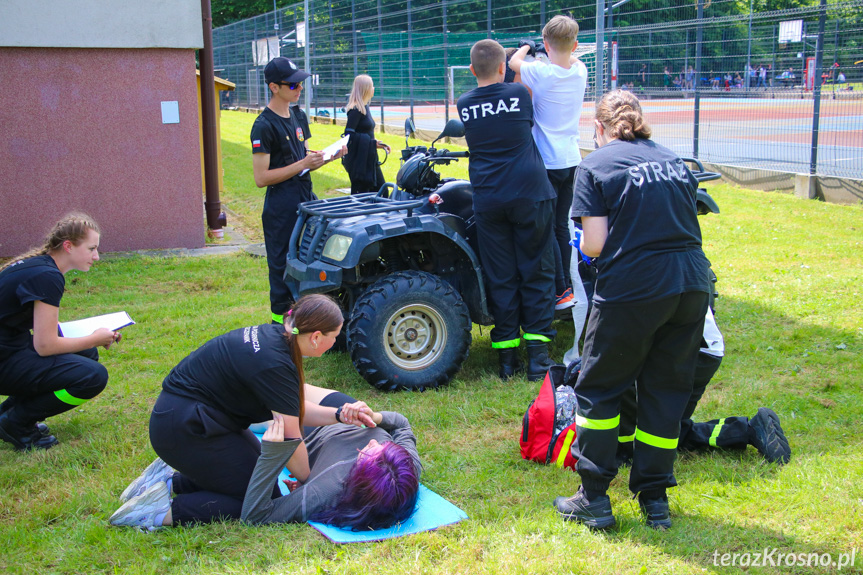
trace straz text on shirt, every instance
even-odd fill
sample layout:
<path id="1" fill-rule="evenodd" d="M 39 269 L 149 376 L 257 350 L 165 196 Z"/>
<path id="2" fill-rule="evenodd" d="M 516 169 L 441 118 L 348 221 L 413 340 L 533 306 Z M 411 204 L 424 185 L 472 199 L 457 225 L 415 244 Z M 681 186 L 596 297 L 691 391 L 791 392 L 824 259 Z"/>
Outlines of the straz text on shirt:
<path id="1" fill-rule="evenodd" d="M 462 122 L 466 122 L 472 119 L 505 113 L 520 112 L 519 101 L 518 97 L 509 98 L 510 103 L 508 107 L 505 99 L 499 99 L 496 106 L 491 102 L 486 102 L 465 107 L 461 109 Z"/>

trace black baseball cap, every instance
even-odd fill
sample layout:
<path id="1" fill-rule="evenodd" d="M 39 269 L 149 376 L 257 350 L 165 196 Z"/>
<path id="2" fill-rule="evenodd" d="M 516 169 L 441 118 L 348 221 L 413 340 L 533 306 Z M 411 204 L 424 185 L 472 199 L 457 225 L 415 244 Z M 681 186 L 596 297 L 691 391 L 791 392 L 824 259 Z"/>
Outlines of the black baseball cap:
<path id="1" fill-rule="evenodd" d="M 274 83 L 292 83 L 301 82 L 312 75 L 300 69 L 290 59 L 283 57 L 276 57 L 267 64 L 264 71 L 265 80 L 267 84 Z"/>

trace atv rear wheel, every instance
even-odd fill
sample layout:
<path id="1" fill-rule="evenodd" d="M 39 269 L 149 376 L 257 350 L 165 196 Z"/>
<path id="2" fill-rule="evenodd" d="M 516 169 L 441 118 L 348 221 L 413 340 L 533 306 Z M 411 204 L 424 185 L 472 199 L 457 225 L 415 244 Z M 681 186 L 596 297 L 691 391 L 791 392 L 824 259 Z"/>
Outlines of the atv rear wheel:
<path id="1" fill-rule="evenodd" d="M 353 362 L 360 375 L 378 389 L 389 391 L 403 389 L 420 391 L 445 385 L 458 370 L 467 356 L 471 340 L 471 324 L 467 308 L 458 292 L 440 278 L 425 272 L 408 271 L 395 273 L 373 284 L 355 303 L 348 326 L 348 347 Z"/>

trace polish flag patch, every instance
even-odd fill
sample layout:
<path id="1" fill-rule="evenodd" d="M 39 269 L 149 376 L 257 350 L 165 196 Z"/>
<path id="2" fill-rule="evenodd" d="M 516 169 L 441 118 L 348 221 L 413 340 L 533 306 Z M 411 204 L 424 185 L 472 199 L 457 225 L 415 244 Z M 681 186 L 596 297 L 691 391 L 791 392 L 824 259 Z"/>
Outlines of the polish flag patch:
<path id="1" fill-rule="evenodd" d="M 253 140 L 252 143 L 253 148 L 259 148 L 261 145 L 261 141 L 259 140 Z"/>

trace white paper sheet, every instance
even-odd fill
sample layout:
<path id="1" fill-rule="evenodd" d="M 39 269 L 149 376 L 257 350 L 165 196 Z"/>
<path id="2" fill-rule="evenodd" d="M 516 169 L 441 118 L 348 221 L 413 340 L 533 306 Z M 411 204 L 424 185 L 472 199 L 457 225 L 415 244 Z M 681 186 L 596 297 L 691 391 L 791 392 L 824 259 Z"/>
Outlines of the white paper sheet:
<path id="1" fill-rule="evenodd" d="M 112 331 L 116 331 L 135 323 L 125 311 L 122 311 L 69 322 L 61 322 L 59 325 L 61 333 L 63 337 L 82 337 L 90 335 L 100 328 L 106 328 Z"/>
<path id="2" fill-rule="evenodd" d="M 326 162 L 334 156 L 340 151 L 343 146 L 347 146 L 349 136 L 345 136 L 340 139 L 322 150 L 323 158 Z"/>

